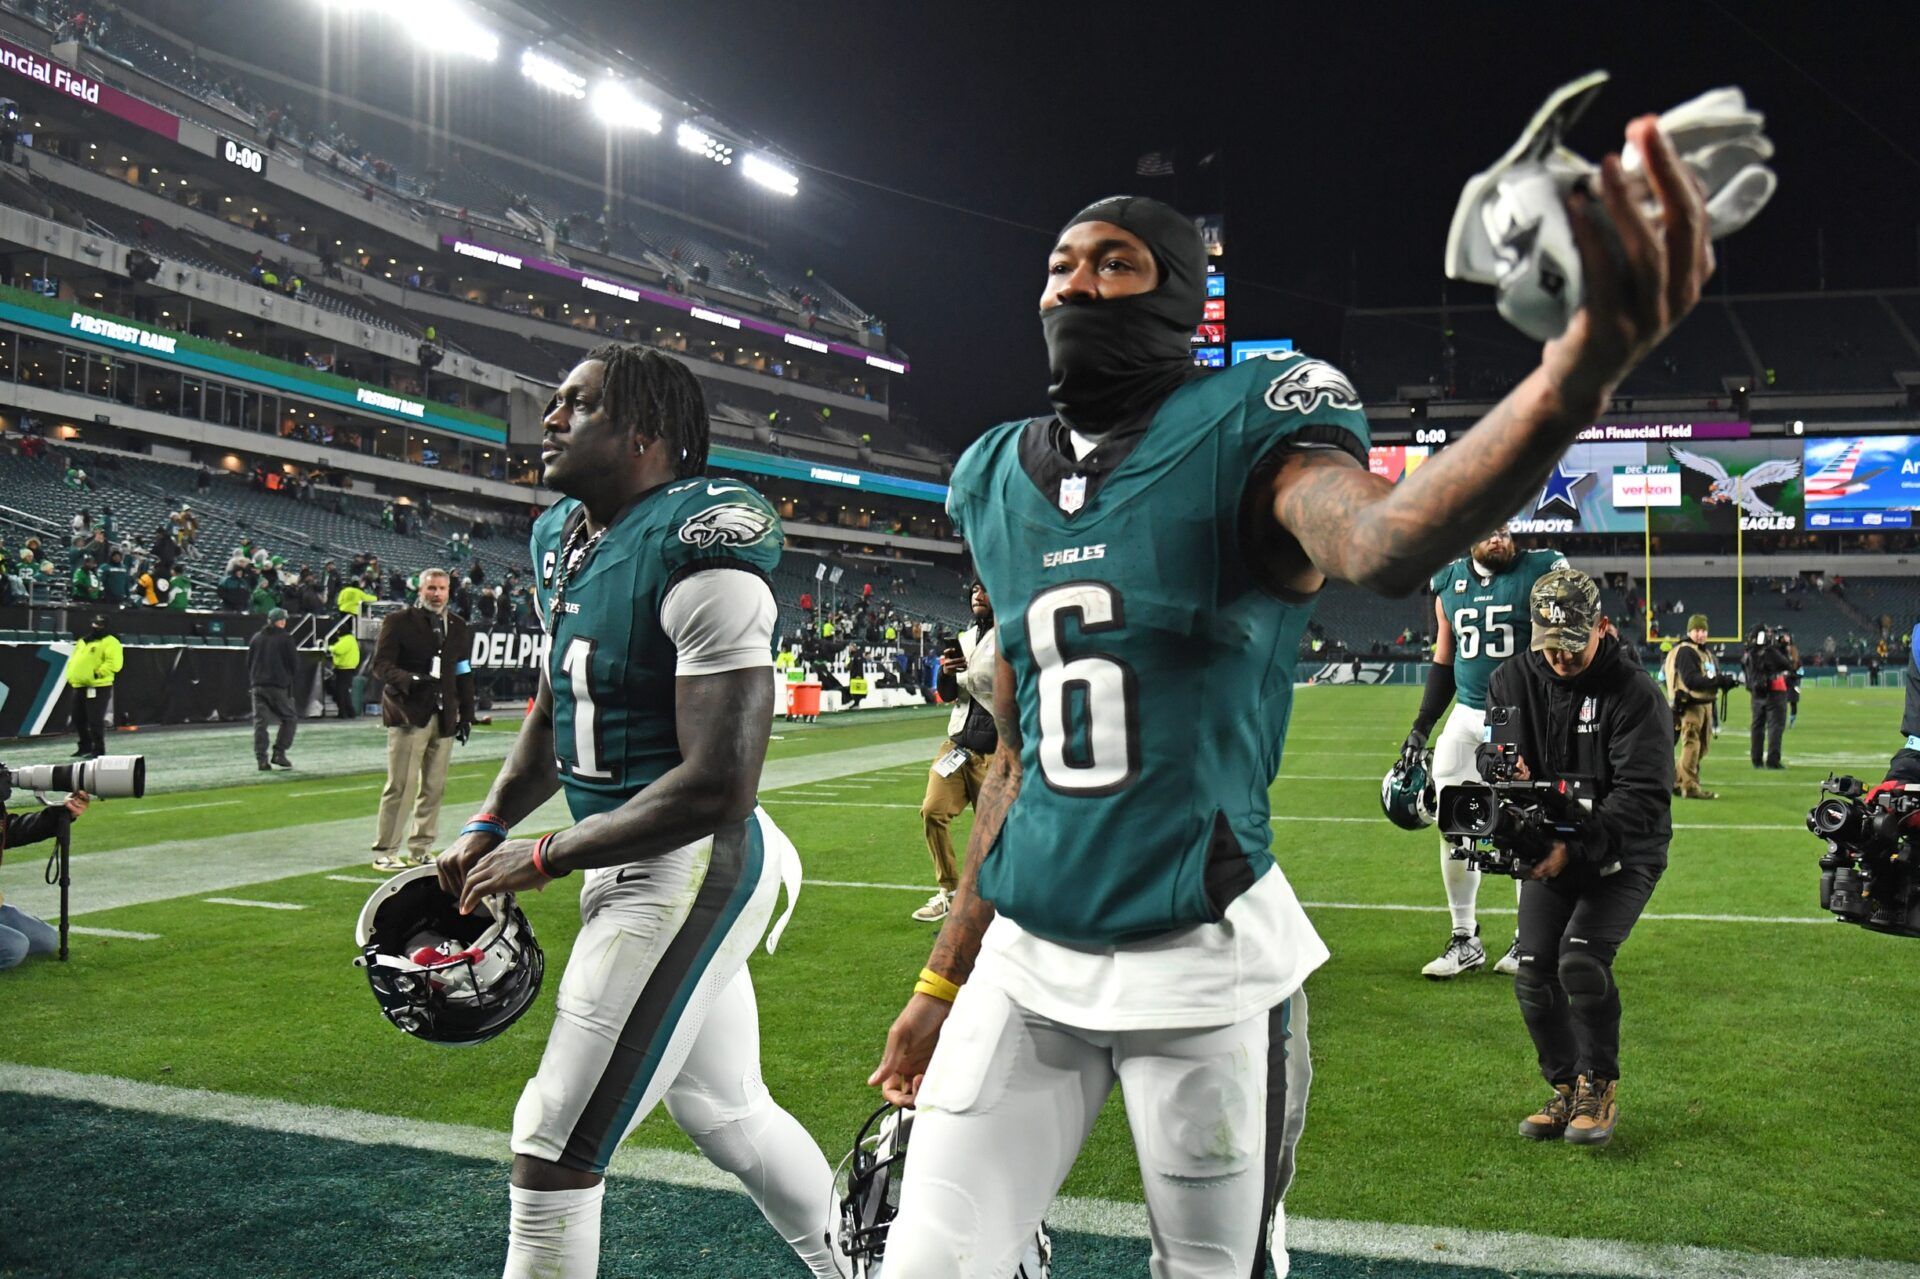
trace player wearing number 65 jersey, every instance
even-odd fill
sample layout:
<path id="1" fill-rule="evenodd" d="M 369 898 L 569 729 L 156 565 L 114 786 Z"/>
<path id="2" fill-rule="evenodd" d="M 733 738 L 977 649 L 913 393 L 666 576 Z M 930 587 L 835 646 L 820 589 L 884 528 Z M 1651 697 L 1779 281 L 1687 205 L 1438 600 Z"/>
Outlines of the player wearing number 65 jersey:
<path id="1" fill-rule="evenodd" d="M 708 423 L 699 385 L 684 364 L 651 350 L 614 346 L 595 349 L 561 384 L 543 424 L 544 482 L 567 496 L 535 522 L 536 601 L 551 641 L 538 698 L 484 807 L 438 861 L 442 883 L 469 908 L 489 893 L 538 888 L 580 868 L 582 925 L 557 995 L 557 1013 L 542 1061 L 515 1110 L 507 1279 L 590 1279 L 597 1271 L 603 1174 L 618 1145 L 658 1102 L 712 1162 L 739 1177 L 763 1214 L 816 1276 L 838 1275 L 828 1240 L 833 1177 L 817 1144 L 769 1095 L 760 1078 L 757 1010 L 745 960 L 767 927 L 783 877 L 791 909 L 800 871 L 792 846 L 754 801 L 771 725 L 774 602 L 766 576 L 778 561 L 783 534 L 766 500 L 744 483 L 705 477 Z M 575 824 L 538 841 L 506 839 L 507 827 L 527 819 L 560 788 Z"/>
<path id="2" fill-rule="evenodd" d="M 1366 467 L 1367 423 L 1352 385 L 1332 367 L 1294 352 L 1196 378 L 1188 345 L 1203 311 L 1206 252 L 1192 221 L 1159 202 L 1128 196 L 1098 201 L 1067 222 L 1049 256 L 1040 316 L 1050 358 L 1052 416 L 990 429 L 956 465 L 949 507 L 996 607 L 1001 642 L 994 691 L 999 747 L 979 795 L 965 868 L 947 920 L 871 1079 L 893 1103 L 917 1105 L 913 1153 L 887 1243 L 887 1279 L 1006 1279 L 1114 1086 L 1123 1089 L 1150 1218 L 1154 1275 L 1242 1279 L 1288 1268 L 1278 1212 L 1306 1102 L 1304 979 L 1327 955 L 1271 853 L 1267 792 L 1280 765 L 1298 644 L 1315 595 L 1329 576 L 1402 595 L 1426 581 L 1471 535 L 1509 516 L 1634 365 L 1694 303 L 1709 268 L 1701 200 L 1650 117 L 1630 130 L 1657 195 L 1657 230 L 1610 158 L 1599 185 L 1617 241 L 1574 216 L 1589 299 L 1532 374 L 1459 441 L 1395 487 Z"/>
<path id="3" fill-rule="evenodd" d="M 1402 747 L 1403 758 L 1427 752 L 1429 734 L 1451 698 L 1455 705 L 1431 751 L 1434 788 L 1479 780 L 1474 753 L 1483 739 L 1488 680 L 1503 661 L 1525 650 L 1530 635 L 1529 592 L 1541 575 L 1569 564 L 1559 552 L 1549 549 L 1518 550 L 1510 531 L 1504 525 L 1471 545 L 1468 553 L 1440 570 L 1431 580 L 1437 624 L 1435 647 L 1425 692 L 1412 729 Z M 1484 966 L 1487 954 L 1479 935 L 1475 906 L 1482 873 L 1452 856 L 1450 844 L 1441 839 L 1441 863 L 1451 918 L 1451 935 L 1441 954 L 1422 968 L 1423 975 L 1438 981 Z M 1512 944 L 1494 968 L 1506 976 L 1518 972 L 1517 952 Z"/>

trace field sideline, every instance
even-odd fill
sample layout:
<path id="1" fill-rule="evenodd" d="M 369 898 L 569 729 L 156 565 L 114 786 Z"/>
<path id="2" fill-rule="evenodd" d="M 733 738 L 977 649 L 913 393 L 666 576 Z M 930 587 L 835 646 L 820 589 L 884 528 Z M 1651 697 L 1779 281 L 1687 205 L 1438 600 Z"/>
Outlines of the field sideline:
<path id="1" fill-rule="evenodd" d="M 1509 982 L 1486 973 L 1439 985 L 1416 976 L 1446 936 L 1434 836 L 1399 833 L 1378 816 L 1377 786 L 1418 700 L 1418 689 L 1303 689 L 1274 798 L 1276 852 L 1335 956 L 1312 981 L 1315 1090 L 1290 1205 L 1298 1275 L 1668 1274 L 1920 1278 L 1920 1234 L 1906 1193 L 1920 1126 L 1901 1090 L 1920 1032 L 1920 943 L 1865 934 L 1822 917 L 1815 898 L 1818 846 L 1801 824 L 1829 767 L 1876 777 L 1897 740 L 1898 689 L 1808 689 L 1782 774 L 1750 771 L 1742 732 L 1719 738 L 1704 770 L 1718 803 L 1678 803 L 1672 866 L 1618 964 L 1626 1007 L 1620 1135 L 1600 1153 L 1522 1142 L 1512 1127 L 1541 1091 Z M 382 1023 L 352 958 L 351 922 L 376 876 L 365 864 L 382 740 L 375 726 L 303 726 L 293 775 L 255 775 L 244 728 L 143 734 L 156 794 L 97 806 L 76 829 L 74 946 L 70 964 L 36 961 L 0 978 L 0 1276 L 472 1275 L 496 1272 L 504 1246 L 503 1131 L 551 1019 L 551 986 L 521 1025 L 484 1048 L 457 1055 L 405 1038 Z M 862 1083 L 931 935 L 907 917 L 929 873 L 916 810 L 942 715 L 904 710 L 775 728 L 762 800 L 806 858 L 809 885 L 779 955 L 755 957 L 770 1086 L 837 1160 L 872 1100 Z M 605 1274 L 799 1275 L 745 1202 L 714 1179 L 659 1113 L 628 1143 L 609 1196 Z M 1143 1273 L 1138 1174 L 1116 1097 L 1064 1188 L 1056 1276 Z M 446 810 L 455 820 L 479 800 L 512 731 L 502 724 L 458 754 Z M 577 926 L 577 879 L 526 901 L 551 963 L 563 962 Z M 9 902 L 49 914 L 43 849 L 18 849 L 0 872 Z M 1489 879 L 1480 904 L 1490 952 L 1512 928 L 1512 890 Z M 6 743 L 0 758 L 16 764 L 65 756 L 64 744 Z"/>

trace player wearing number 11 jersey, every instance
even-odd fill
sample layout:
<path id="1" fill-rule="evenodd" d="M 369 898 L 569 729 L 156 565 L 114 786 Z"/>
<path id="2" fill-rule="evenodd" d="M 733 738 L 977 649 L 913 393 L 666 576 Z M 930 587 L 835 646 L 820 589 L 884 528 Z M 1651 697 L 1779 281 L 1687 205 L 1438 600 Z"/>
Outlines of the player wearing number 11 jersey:
<path id="1" fill-rule="evenodd" d="M 1569 563 L 1559 552 L 1549 549 L 1518 550 L 1510 531 L 1504 525 L 1471 545 L 1468 553 L 1440 570 L 1431 580 L 1437 627 L 1434 655 L 1420 709 L 1402 749 L 1403 759 L 1427 753 L 1429 734 L 1451 697 L 1455 705 L 1431 751 L 1434 789 L 1478 779 L 1474 755 L 1483 738 L 1488 683 L 1494 669 L 1526 647 L 1530 633 L 1528 595 L 1538 578 Z M 1452 856 L 1449 842 L 1441 839 L 1441 865 L 1453 928 L 1444 950 L 1421 970 L 1429 979 L 1446 980 L 1486 964 L 1486 951 L 1480 938 L 1475 906 L 1482 873 Z M 1517 954 L 1512 944 L 1494 968 L 1504 976 L 1518 972 Z"/>
<path id="2" fill-rule="evenodd" d="M 757 1009 L 745 959 L 767 928 L 783 876 L 791 904 L 800 872 L 791 844 L 754 801 L 771 725 L 773 597 L 766 577 L 780 558 L 781 526 L 762 496 L 737 480 L 706 478 L 707 416 L 697 381 L 681 362 L 639 347 L 599 347 L 570 372 L 547 412 L 542 445 L 545 483 L 566 495 L 535 522 L 536 602 L 551 639 L 538 698 L 484 806 L 437 862 L 442 882 L 468 908 L 491 892 L 537 889 L 579 868 L 581 927 L 557 993 L 555 1021 L 537 1073 L 526 1085 L 512 1120 L 513 1171 L 506 1279 L 592 1279 L 598 1264 L 603 1174 L 617 1147 L 658 1102 L 712 1162 L 732 1173 L 815 1276 L 839 1275 L 828 1241 L 833 1177 L 817 1144 L 770 1096 L 760 1077 Z M 574 824 L 536 841 L 505 838 L 561 789 Z"/>

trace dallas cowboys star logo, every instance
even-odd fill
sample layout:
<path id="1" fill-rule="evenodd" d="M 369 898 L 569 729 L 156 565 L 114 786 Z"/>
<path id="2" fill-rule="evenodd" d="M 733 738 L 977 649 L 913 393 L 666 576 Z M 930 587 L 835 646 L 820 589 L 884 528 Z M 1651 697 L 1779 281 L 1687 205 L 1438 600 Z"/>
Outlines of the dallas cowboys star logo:
<path id="1" fill-rule="evenodd" d="M 1559 502 L 1578 515 L 1578 505 L 1575 489 L 1579 483 L 1591 477 L 1592 472 L 1572 470 L 1557 461 L 1535 506 L 1536 514 L 1551 503 Z"/>

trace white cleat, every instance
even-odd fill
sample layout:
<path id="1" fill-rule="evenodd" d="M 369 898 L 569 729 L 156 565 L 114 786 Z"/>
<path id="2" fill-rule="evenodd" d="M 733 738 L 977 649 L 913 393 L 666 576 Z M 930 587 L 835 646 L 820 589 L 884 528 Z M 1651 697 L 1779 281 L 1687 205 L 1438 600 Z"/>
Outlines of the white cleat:
<path id="1" fill-rule="evenodd" d="M 1447 980 L 1486 964 L 1486 952 L 1479 938 L 1477 925 L 1473 933 L 1454 932 L 1440 955 L 1422 968 L 1422 975 L 1435 980 Z"/>
<path id="2" fill-rule="evenodd" d="M 938 922 L 945 919 L 950 912 L 952 894 L 942 889 L 935 892 L 923 906 L 912 913 L 912 918 L 922 922 Z"/>
<path id="3" fill-rule="evenodd" d="M 1511 976 L 1516 975 L 1519 968 L 1518 939 L 1517 932 L 1508 950 L 1494 966 L 1494 971 L 1499 974 Z"/>

